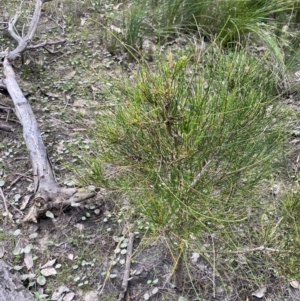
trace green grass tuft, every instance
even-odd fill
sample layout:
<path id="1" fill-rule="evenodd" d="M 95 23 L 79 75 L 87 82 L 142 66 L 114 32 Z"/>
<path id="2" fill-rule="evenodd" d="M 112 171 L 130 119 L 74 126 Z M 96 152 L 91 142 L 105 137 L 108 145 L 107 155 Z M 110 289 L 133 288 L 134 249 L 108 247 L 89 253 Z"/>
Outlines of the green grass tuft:
<path id="1" fill-rule="evenodd" d="M 299 13 L 298 14 L 299 0 L 277 0 L 271 1 L 259 0 L 255 1 L 251 0 L 217 0 L 213 1 L 177 0 L 163 0 L 151 1 L 137 0 L 124 15 L 122 23 L 118 17 L 110 22 L 124 29 L 124 34 L 116 36 L 113 32 L 114 38 L 117 38 L 117 42 L 131 54 L 142 53 L 143 41 L 150 39 L 162 45 L 168 41 L 172 41 L 181 36 L 190 36 L 199 35 L 207 40 L 216 42 L 220 45 L 227 47 L 234 45 L 247 45 L 250 39 L 253 43 L 258 43 L 267 48 L 275 54 L 280 54 L 280 48 L 290 48 L 296 37 L 295 29 L 298 25 Z M 278 56 L 277 60 L 282 62 L 284 58 Z"/>

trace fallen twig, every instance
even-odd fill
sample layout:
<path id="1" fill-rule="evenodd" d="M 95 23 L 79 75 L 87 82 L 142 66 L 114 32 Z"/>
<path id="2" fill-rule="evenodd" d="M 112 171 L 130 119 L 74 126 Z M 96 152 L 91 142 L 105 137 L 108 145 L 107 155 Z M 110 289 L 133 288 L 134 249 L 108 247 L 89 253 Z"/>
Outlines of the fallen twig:
<path id="1" fill-rule="evenodd" d="M 0 124 L 0 130 L 7 132 L 14 132 L 14 128 L 11 126 L 7 124 L 1 123 Z"/>
<path id="2" fill-rule="evenodd" d="M 10 107 L 2 104 L 0 104 L 0 109 L 2 110 L 9 111 L 7 110 L 12 110 L 14 109 Z"/>
<path id="3" fill-rule="evenodd" d="M 129 278 L 130 274 L 131 260 L 133 247 L 134 233 L 130 232 L 129 235 L 129 239 L 127 249 L 127 254 L 125 267 L 122 284 L 122 291 L 119 295 L 118 301 L 119 301 L 123 300 L 127 291 L 128 287 Z"/>
<path id="4" fill-rule="evenodd" d="M 31 179 L 29 180 L 33 180 L 28 176 L 26 174 L 30 172 L 28 170 L 25 174 L 21 174 L 17 173 L 18 174 L 15 174 L 19 176 L 14 180 L 12 181 L 10 185 L 11 187 L 18 182 L 21 178 L 25 177 Z"/>
<path id="5" fill-rule="evenodd" d="M 276 252 L 283 252 L 291 253 L 291 252 L 273 248 L 266 247 L 262 245 L 263 246 L 261 246 L 254 248 L 247 248 L 234 251 L 211 251 L 207 250 L 205 251 L 206 253 L 225 254 L 240 254 L 249 253 L 257 251 L 261 251 Z"/>
<path id="6" fill-rule="evenodd" d="M 11 221 L 13 222 L 12 214 L 9 212 L 7 205 L 7 201 L 2 189 L 2 187 L 0 187 L 0 193 L 3 200 L 5 209 L 8 217 L 10 220 Z"/>
<path id="7" fill-rule="evenodd" d="M 106 275 L 102 285 L 101 284 L 97 290 L 101 288 L 101 289 L 98 294 L 99 294 L 100 297 L 103 292 L 105 287 L 105 286 L 110 276 L 110 272 L 113 265 L 113 261 L 114 261 L 116 257 L 116 255 L 115 251 L 112 259 L 109 265 L 107 270 L 106 271 Z M 116 249 L 120 249 L 119 248 L 122 242 L 122 240 L 120 240 L 117 245 L 116 248 Z"/>
<path id="8" fill-rule="evenodd" d="M 67 40 L 65 39 L 57 41 L 45 41 L 39 44 L 33 45 L 31 45 L 27 46 L 26 50 L 36 49 L 40 48 L 44 48 L 47 51 L 52 54 L 57 53 L 57 52 L 52 51 L 46 48 L 46 46 L 55 45 L 66 43 Z"/>
<path id="9" fill-rule="evenodd" d="M 199 181 L 202 176 L 205 172 L 209 166 L 211 162 L 211 160 L 208 160 L 205 164 L 201 171 L 198 173 L 194 179 L 191 184 L 191 187 L 194 187 Z"/>
<path id="10" fill-rule="evenodd" d="M 213 278 L 212 282 L 213 286 L 213 298 L 216 298 L 216 279 L 215 275 L 216 267 L 216 255 L 215 250 L 214 239 L 212 235 L 211 236 L 213 252 Z"/>

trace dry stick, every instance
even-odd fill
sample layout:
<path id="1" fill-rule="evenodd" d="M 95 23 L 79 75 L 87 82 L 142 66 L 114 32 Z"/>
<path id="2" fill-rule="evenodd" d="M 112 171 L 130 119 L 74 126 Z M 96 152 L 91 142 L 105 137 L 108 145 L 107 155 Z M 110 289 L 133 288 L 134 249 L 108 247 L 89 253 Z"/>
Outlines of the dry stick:
<path id="1" fill-rule="evenodd" d="M 11 221 L 13 221 L 12 216 L 12 215 L 9 211 L 7 205 L 7 201 L 2 189 L 2 187 L 0 187 L 0 193 L 2 198 L 4 202 L 5 209 L 8 217 Z"/>
<path id="2" fill-rule="evenodd" d="M 174 278 L 175 284 L 177 288 L 182 289 L 183 285 L 183 268 L 184 270 L 183 263 L 183 251 L 181 248 L 180 253 L 177 262 L 175 263 Z"/>
<path id="3" fill-rule="evenodd" d="M 68 40 L 64 39 L 63 40 L 55 41 L 45 41 L 39 44 L 33 45 L 31 45 L 27 46 L 26 50 L 33 49 L 41 48 L 46 46 L 53 45 L 61 44 L 66 42 Z"/>
<path id="4" fill-rule="evenodd" d="M 216 288 L 215 277 L 216 261 L 215 247 L 214 243 L 214 239 L 212 235 L 211 236 L 212 241 L 213 255 L 213 298 L 216 298 Z"/>
<path id="5" fill-rule="evenodd" d="M 122 291 L 119 295 L 118 301 L 119 301 L 123 300 L 127 291 L 128 287 L 129 278 L 130 274 L 131 260 L 133 247 L 134 233 L 130 232 L 129 235 L 129 240 L 127 248 L 127 254 L 125 267 L 123 279 L 122 284 Z"/>
<path id="6" fill-rule="evenodd" d="M 261 246 L 254 248 L 244 249 L 233 251 L 211 251 L 207 250 L 204 252 L 208 253 L 223 254 L 241 254 L 253 252 L 258 251 L 278 252 L 283 252 L 283 250 L 273 248 L 269 248 L 262 245 L 263 246 Z M 286 251 L 287 253 L 291 253 L 290 251 Z"/>
<path id="7" fill-rule="evenodd" d="M 15 110 L 12 109 L 14 108 L 8 107 L 10 106 L 2 105 L 0 103 L 0 110 L 2 110 L 6 112 L 6 116 L 5 121 L 7 123 L 9 119 L 10 112 Z M 1 81 L 0 83 L 0 89 L 1 87 Z M 9 126 L 8 124 L 7 126 Z M 5 88 L 6 90 L 6 87 Z"/>
<path id="8" fill-rule="evenodd" d="M 7 201 L 4 195 L 2 188 L 0 186 L 1 191 L 0 192 L 2 197 L 4 201 L 5 208 L 8 215 L 11 220 L 12 221 L 13 221 L 12 216 L 12 214 L 8 211 L 7 204 L 8 203 L 17 211 L 23 215 L 23 212 L 15 206 Z M 12 185 L 13 184 L 9 185 L 12 186 Z M 26 175 L 21 175 L 24 176 Z"/>
<path id="9" fill-rule="evenodd" d="M 51 64 L 57 60 L 62 58 L 63 57 L 67 55 L 67 53 L 63 53 L 62 55 L 51 60 L 47 62 L 47 64 Z"/>
<path id="10" fill-rule="evenodd" d="M 207 169 L 212 161 L 213 160 L 208 160 L 205 164 L 201 171 L 198 173 L 194 179 L 191 184 L 191 187 L 195 186 L 197 184 L 201 177 Z"/>
<path id="11" fill-rule="evenodd" d="M 21 37 L 15 32 L 14 28 L 19 16 L 19 13 L 16 13 L 13 18 L 12 18 L 8 24 L 8 31 L 13 38 L 19 43 L 21 42 Z"/>
<path id="12" fill-rule="evenodd" d="M 12 110 L 14 110 L 12 108 L 3 104 L 0 104 L 0 109 L 3 110 L 7 111 Z"/>
<path id="13" fill-rule="evenodd" d="M 112 268 L 113 264 L 114 259 L 115 261 L 116 255 L 117 254 L 115 251 L 112 259 L 109 265 L 107 270 L 106 271 L 106 276 L 103 283 L 99 288 L 99 290 L 101 286 L 101 289 L 98 294 L 100 296 L 104 290 L 106 284 L 110 276 L 110 272 Z M 117 245 L 115 250 L 120 248 L 120 246 L 122 242 L 122 240 L 120 240 Z"/>
<path id="14" fill-rule="evenodd" d="M 30 172 L 28 171 L 24 174 L 21 174 L 17 173 L 15 174 L 19 176 L 14 180 L 11 182 L 10 186 L 12 186 L 18 182 L 21 178 L 26 177 L 30 179 L 31 181 L 31 178 L 26 175 L 26 174 Z"/>
<path id="15" fill-rule="evenodd" d="M 6 201 L 6 197 L 5 197 L 2 189 L 0 186 L 0 192 L 2 199 L 3 199 L 6 212 L 8 213 L 7 202 Z"/>
<path id="16" fill-rule="evenodd" d="M 11 126 L 7 124 L 4 124 L 0 123 L 0 130 L 7 132 L 14 132 L 14 128 Z"/>

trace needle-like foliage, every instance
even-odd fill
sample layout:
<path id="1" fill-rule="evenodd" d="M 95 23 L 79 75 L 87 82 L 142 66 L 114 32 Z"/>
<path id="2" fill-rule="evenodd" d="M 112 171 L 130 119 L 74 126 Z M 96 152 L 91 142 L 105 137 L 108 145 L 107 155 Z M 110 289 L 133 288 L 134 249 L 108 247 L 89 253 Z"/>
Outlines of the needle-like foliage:
<path id="1" fill-rule="evenodd" d="M 282 143 L 282 131 L 279 126 L 279 118 L 274 91 L 276 84 L 266 58 L 258 58 L 243 50 L 226 52 L 212 46 L 197 59 L 184 56 L 175 58 L 170 54 L 165 57 L 165 61 L 159 62 L 154 70 L 146 65 L 141 67 L 135 77 L 135 83 L 128 81 L 119 85 L 112 106 L 101 112 L 96 121 L 96 128 L 93 132 L 95 142 L 93 155 L 85 159 L 88 167 L 85 179 L 97 183 L 105 183 L 115 188 L 124 190 L 131 196 L 131 200 L 139 206 L 137 210 L 145 215 L 155 228 L 172 233 L 181 238 L 186 238 L 190 235 L 220 224 L 241 220 L 251 204 L 251 190 L 258 180 L 270 173 L 272 161 Z"/>

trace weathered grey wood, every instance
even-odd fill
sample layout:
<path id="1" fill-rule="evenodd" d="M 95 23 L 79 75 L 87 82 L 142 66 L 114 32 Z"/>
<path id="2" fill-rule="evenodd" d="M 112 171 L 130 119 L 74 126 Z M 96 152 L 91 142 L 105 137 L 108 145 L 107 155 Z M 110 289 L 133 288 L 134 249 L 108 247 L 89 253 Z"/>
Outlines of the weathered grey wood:
<path id="1" fill-rule="evenodd" d="M 83 191 L 82 189 L 79 191 L 75 188 L 68 189 L 59 187 L 55 180 L 54 174 L 42 138 L 36 119 L 31 107 L 19 86 L 14 73 L 11 62 L 26 50 L 35 33 L 41 13 L 42 4 L 51 0 L 36 0 L 35 10 L 26 35 L 21 37 L 13 30 L 18 18 L 17 13 L 9 23 L 8 30 L 11 36 L 18 42 L 18 46 L 12 51 L 7 50 L 0 53 L 0 58 L 4 58 L 2 62 L 5 78 L 0 81 L 0 88 L 7 90 L 15 106 L 15 112 L 23 128 L 23 135 L 30 157 L 31 162 L 33 169 L 34 186 L 35 190 L 32 198 L 33 204 L 29 212 L 23 221 L 30 221 L 37 222 L 37 218 L 46 211 L 55 208 L 60 208 L 64 206 L 73 205 L 77 202 L 87 199 L 95 195 L 95 191 Z M 41 47 L 46 45 L 45 42 L 32 47 Z"/>
<path id="2" fill-rule="evenodd" d="M 118 301 L 122 301 L 124 299 L 126 292 L 127 294 L 129 280 L 130 276 L 130 272 L 132 256 L 133 249 L 134 233 L 130 232 L 129 235 L 127 250 L 127 253 L 125 266 L 123 278 L 122 283 L 122 290 L 119 295 L 118 300 Z"/>
<path id="3" fill-rule="evenodd" d="M 10 272 L 10 267 L 2 260 L 0 260 L 0 301 L 37 301 L 29 291 L 29 290 L 25 288 L 18 276 Z"/>
<path id="4" fill-rule="evenodd" d="M 12 51 L 8 54 L 8 59 L 12 60 L 16 59 L 26 48 L 28 44 L 32 39 L 36 31 L 40 16 L 43 2 L 47 2 L 42 0 L 37 0 L 35 6 L 35 8 L 32 19 L 30 23 L 28 31 L 25 37 L 20 37 L 14 30 L 14 26 L 18 19 L 18 14 L 16 14 L 9 24 L 8 30 L 11 36 L 18 42 L 18 46 Z"/>
<path id="5" fill-rule="evenodd" d="M 14 130 L 14 128 L 8 124 L 4 123 L 0 121 L 0 130 L 7 132 L 13 132 Z"/>
<path id="6" fill-rule="evenodd" d="M 57 187 L 49 161 L 47 156 L 46 149 L 42 140 L 38 125 L 31 107 L 27 101 L 16 80 L 14 71 L 7 57 L 5 57 L 3 64 L 5 77 L 4 82 L 8 92 L 14 103 L 15 107 L 15 112 L 19 120 L 23 127 L 23 135 L 30 157 L 33 169 L 35 191 L 37 191 L 39 186 L 50 186 L 52 192 L 57 193 Z"/>

